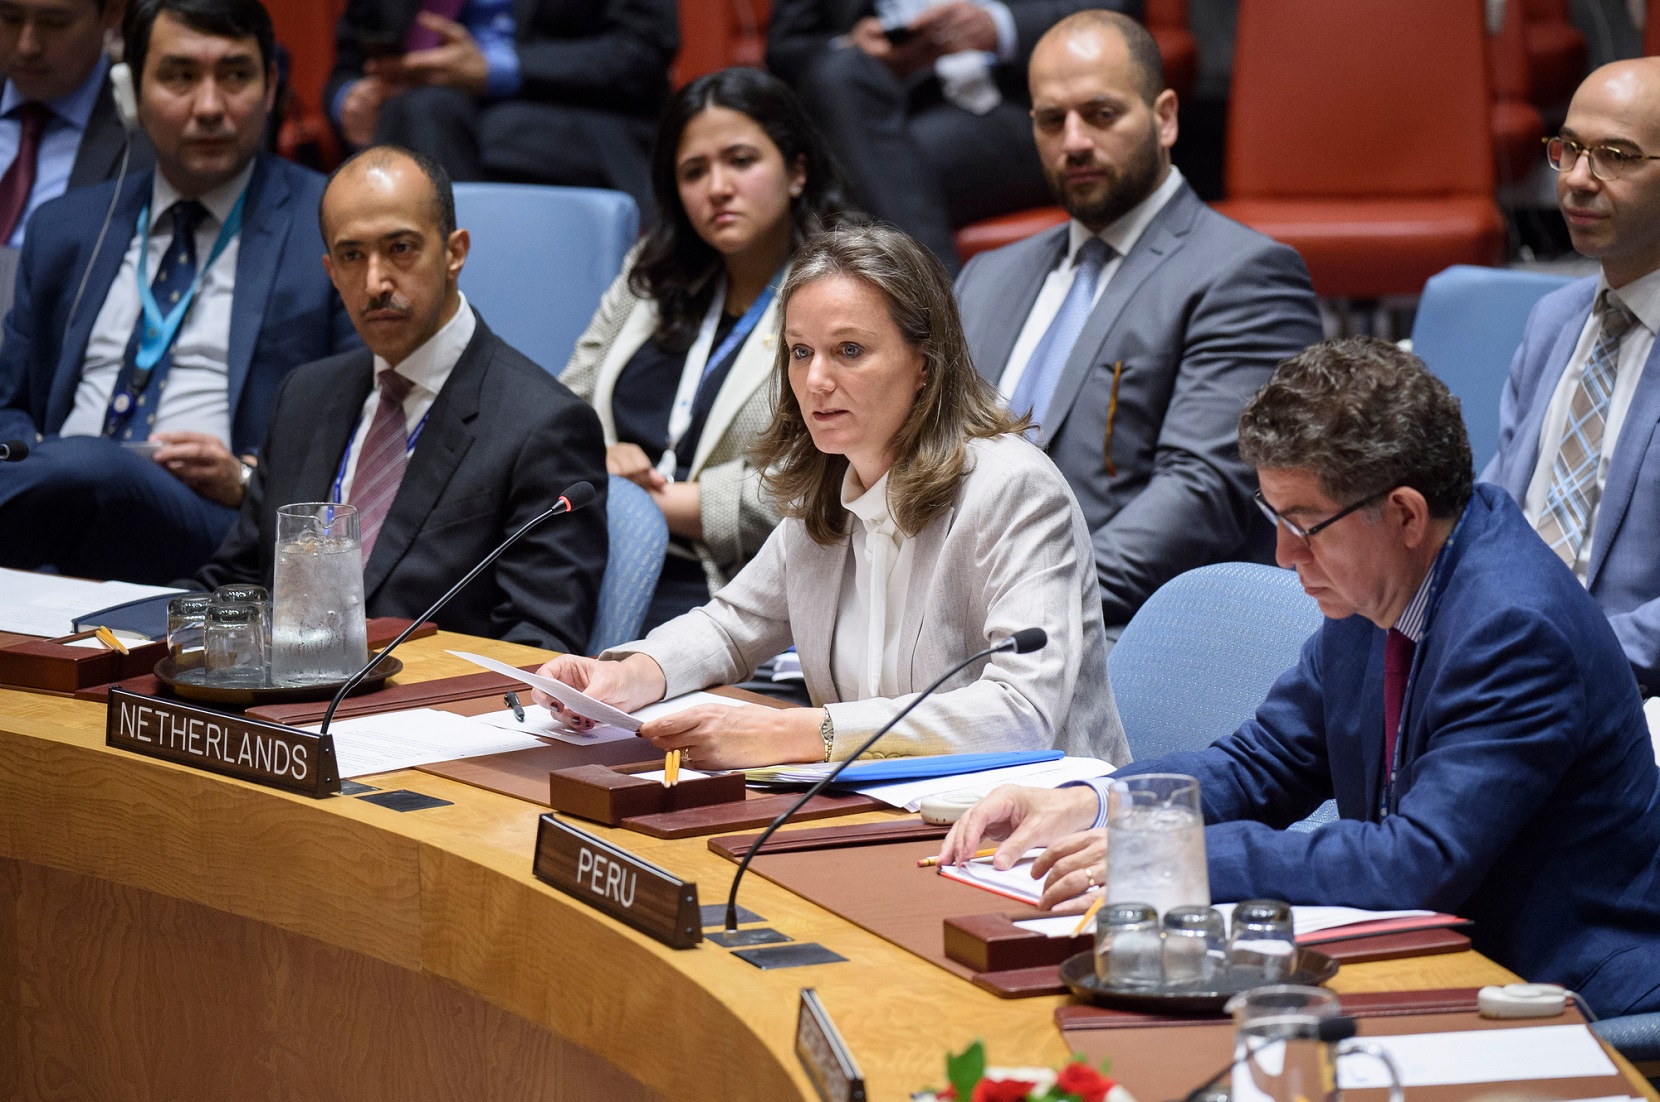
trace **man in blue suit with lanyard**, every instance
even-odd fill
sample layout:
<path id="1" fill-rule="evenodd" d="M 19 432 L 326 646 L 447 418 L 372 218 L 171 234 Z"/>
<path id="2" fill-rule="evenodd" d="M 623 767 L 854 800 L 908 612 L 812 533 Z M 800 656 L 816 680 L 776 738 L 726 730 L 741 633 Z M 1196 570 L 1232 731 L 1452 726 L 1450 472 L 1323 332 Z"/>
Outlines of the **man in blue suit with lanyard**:
<path id="1" fill-rule="evenodd" d="M 1470 453 L 1457 402 L 1414 356 L 1369 338 L 1318 345 L 1282 364 L 1241 416 L 1240 451 L 1259 471 L 1262 508 L 1276 519 L 1278 561 L 1294 569 L 1327 618 L 1251 720 L 1204 750 L 1137 762 L 1116 774 L 1181 773 L 1200 779 L 1211 896 L 1219 902 L 1263 897 L 1373 909 L 1428 908 L 1469 917 L 1474 947 L 1529 980 L 1566 984 L 1602 1015 L 1660 1010 L 1660 788 L 1635 681 L 1607 618 L 1502 488 L 1472 484 Z M 973 854 L 982 835 L 1008 836 L 995 861 L 1006 868 L 1028 846 L 1053 842 L 1037 865 L 1051 906 L 1098 885 L 1107 842 L 1101 781 L 1058 791 L 1000 788 L 960 820 L 943 848 L 946 861 Z M 1285 829 L 1334 797 L 1342 819 L 1306 832 Z"/>
<path id="2" fill-rule="evenodd" d="M 127 58 L 137 77 L 140 121 L 156 150 L 156 169 L 123 182 L 74 191 L 40 208 L 24 248 L 16 298 L 0 353 L 0 438 L 32 441 L 29 458 L 0 468 L 0 565 L 159 583 L 189 572 L 210 557 L 237 514 L 279 385 L 292 367 L 358 345 L 355 331 L 319 260 L 323 250 L 313 215 L 323 189 L 320 176 L 259 152 L 275 93 L 273 25 L 258 0 L 139 0 L 127 18 Z"/>

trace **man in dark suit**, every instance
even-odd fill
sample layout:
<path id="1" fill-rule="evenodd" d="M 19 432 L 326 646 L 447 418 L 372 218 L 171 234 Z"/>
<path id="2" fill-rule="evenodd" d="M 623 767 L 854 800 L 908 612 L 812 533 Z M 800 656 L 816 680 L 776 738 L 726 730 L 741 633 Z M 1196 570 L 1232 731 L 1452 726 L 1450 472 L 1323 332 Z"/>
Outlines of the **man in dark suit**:
<path id="1" fill-rule="evenodd" d="M 1138 762 L 1114 774 L 1179 773 L 1199 778 L 1211 896 L 1218 901 L 1266 898 L 1373 909 L 1426 908 L 1471 918 L 1473 947 L 1529 980 L 1564 984 L 1604 1016 L 1660 1010 L 1660 784 L 1635 682 L 1605 615 L 1500 487 L 1472 484 L 1470 452 L 1456 398 L 1417 359 L 1385 342 L 1361 339 L 1316 346 L 1282 365 L 1241 417 L 1240 447 L 1259 472 L 1264 508 L 1277 517 L 1277 551 L 1328 617 L 1250 721 L 1206 749 Z M 1086 892 L 1109 838 L 1098 781 L 1057 792 L 1000 788 L 963 818 L 945 845 L 947 859 L 974 852 L 983 833 L 1009 834 L 995 861 L 1006 867 L 1028 846 L 1050 843 L 1037 875 L 1048 875 L 1046 906 Z M 1342 818 L 1308 832 L 1285 829 L 1333 797 Z"/>
<path id="2" fill-rule="evenodd" d="M 258 152 L 275 91 L 271 22 L 258 0 L 143 0 L 129 16 L 127 55 L 138 77 L 140 119 L 156 151 L 157 169 L 131 177 L 115 196 L 115 183 L 68 192 L 45 207 L 25 245 L 16 296 L 0 351 L 0 438 L 44 439 L 27 461 L 0 468 L 0 563 L 25 569 L 49 564 L 80 576 L 161 582 L 194 569 L 209 557 L 234 519 L 280 382 L 294 366 L 358 344 L 349 319 L 316 259 L 322 250 L 312 213 L 322 188 L 319 175 Z"/>
<path id="3" fill-rule="evenodd" d="M 1660 343 L 1660 161 L 1644 159 L 1660 153 L 1660 58 L 1651 57 L 1608 64 L 1590 75 L 1576 93 L 1550 156 L 1557 167 L 1557 199 L 1576 251 L 1600 261 L 1600 272 L 1545 296 L 1532 311 L 1501 397 L 1500 447 L 1481 477 L 1504 487 L 1606 612 L 1646 696 L 1660 694 L 1660 460 Z"/>
<path id="4" fill-rule="evenodd" d="M 863 208 L 921 240 L 953 273 L 959 267 L 951 230 L 965 223 L 1049 202 L 1031 136 L 1025 71 L 1035 43 L 1060 19 L 1088 7 L 1106 7 L 1139 16 L 1141 0 L 775 0 L 768 33 L 767 65 L 800 93 L 836 153 Z"/>
<path id="5" fill-rule="evenodd" d="M 1251 502 L 1254 480 L 1237 453 L 1235 430 L 1240 411 L 1277 363 L 1321 338 L 1320 320 L 1306 267 L 1294 251 L 1209 210 L 1169 161 L 1177 135 L 1176 94 L 1164 86 L 1157 46 L 1142 26 L 1113 12 L 1089 11 L 1058 24 L 1034 50 L 1031 63 L 1032 127 L 1052 188 L 1073 216 L 1064 226 L 973 259 L 957 282 L 958 295 L 973 361 L 1019 413 L 1030 413 L 1040 427 L 1035 438 L 1066 475 L 1092 531 L 1106 624 L 1113 639 L 1152 592 L 1180 572 L 1218 561 L 1268 559 L 1271 532 Z"/>
<path id="6" fill-rule="evenodd" d="M 351 144 L 392 143 L 418 151 L 443 165 L 456 180 L 490 179 L 611 188 L 631 193 L 645 215 L 652 207 L 648 159 L 655 121 L 667 94 L 667 74 L 679 45 L 676 0 L 350 0 L 337 29 L 337 61 L 325 96 L 336 122 Z"/>
<path id="7" fill-rule="evenodd" d="M 328 270 L 369 348 L 309 364 L 293 373 L 278 399 L 267 442 L 236 526 L 193 583 L 208 589 L 231 581 L 272 585 L 277 508 L 293 502 L 341 501 L 358 506 L 365 557 L 364 588 L 368 615 L 416 617 L 505 538 L 550 506 L 574 481 L 589 480 L 601 494 L 590 508 L 534 528 L 436 618 L 446 629 L 585 654 L 607 555 L 604 446 L 597 415 L 555 379 L 492 333 L 457 288 L 470 238 L 457 227 L 449 180 L 439 165 L 411 152 L 376 146 L 353 157 L 330 180 L 321 211 Z"/>
<path id="8" fill-rule="evenodd" d="M 0 95 L 0 166 L 0 242 L 15 248 L 21 247 L 28 218 L 42 204 L 70 189 L 100 182 L 117 175 L 127 134 L 118 114 L 108 77 L 109 64 L 104 52 L 104 35 L 120 26 L 123 0 L 7 0 L 0 24 L 0 73 L 5 79 Z M 148 142 L 141 132 L 134 135 L 128 171 L 145 171 L 153 161 Z"/>

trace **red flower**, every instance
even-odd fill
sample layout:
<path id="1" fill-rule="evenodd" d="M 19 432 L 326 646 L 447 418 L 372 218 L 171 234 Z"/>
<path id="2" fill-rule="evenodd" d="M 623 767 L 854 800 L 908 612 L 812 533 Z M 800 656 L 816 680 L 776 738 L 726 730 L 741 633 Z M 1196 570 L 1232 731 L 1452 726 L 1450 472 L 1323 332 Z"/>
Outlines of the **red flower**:
<path id="1" fill-rule="evenodd" d="M 1025 1102 L 1036 1083 L 1030 1081 L 982 1079 L 975 1087 L 971 1102 Z"/>
<path id="2" fill-rule="evenodd" d="M 1057 1078 L 1056 1087 L 1063 1092 L 1077 1096 L 1084 1102 L 1103 1102 L 1107 1094 L 1115 1085 L 1115 1081 L 1104 1076 L 1086 1064 L 1076 1062 L 1063 1067 Z"/>

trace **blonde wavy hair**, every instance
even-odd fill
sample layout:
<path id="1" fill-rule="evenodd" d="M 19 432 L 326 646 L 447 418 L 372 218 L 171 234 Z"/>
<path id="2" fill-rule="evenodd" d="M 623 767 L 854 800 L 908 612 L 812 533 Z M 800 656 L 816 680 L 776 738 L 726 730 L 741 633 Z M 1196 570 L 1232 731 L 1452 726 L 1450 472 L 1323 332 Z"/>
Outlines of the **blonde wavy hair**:
<path id="1" fill-rule="evenodd" d="M 883 293 L 890 317 L 907 343 L 924 356 L 924 383 L 894 440 L 895 459 L 888 475 L 888 504 L 896 524 L 912 537 L 953 502 L 966 465 L 968 441 L 1025 430 L 1029 420 L 1012 416 L 972 365 L 949 275 L 933 255 L 904 233 L 882 224 L 853 223 L 815 234 L 798 249 L 779 297 L 782 320 L 796 291 L 816 281 L 841 275 L 861 280 Z M 789 347 L 779 340 L 774 379 L 775 416 L 771 427 L 757 439 L 751 453 L 780 515 L 803 519 L 809 537 L 823 546 L 845 536 L 849 518 L 840 496 L 848 459 L 820 452 L 814 445 L 789 378 Z"/>

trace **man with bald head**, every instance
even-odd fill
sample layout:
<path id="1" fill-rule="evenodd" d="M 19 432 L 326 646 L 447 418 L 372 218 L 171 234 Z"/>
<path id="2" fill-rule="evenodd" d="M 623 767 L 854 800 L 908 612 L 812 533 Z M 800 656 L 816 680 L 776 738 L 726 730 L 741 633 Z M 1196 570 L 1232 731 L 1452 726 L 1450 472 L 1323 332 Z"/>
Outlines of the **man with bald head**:
<path id="1" fill-rule="evenodd" d="M 956 287 L 974 362 L 1011 405 L 1037 422 L 1036 439 L 1068 478 L 1092 531 L 1105 621 L 1113 639 L 1155 588 L 1178 573 L 1219 560 L 1270 561 L 1273 534 L 1252 501 L 1256 480 L 1237 452 L 1236 425 L 1246 402 L 1278 363 L 1322 338 L 1307 268 L 1294 251 L 1208 209 L 1169 158 L 1177 137 L 1177 95 L 1165 86 L 1157 46 L 1143 26 L 1114 12 L 1090 10 L 1062 20 L 1037 43 L 1029 68 L 1033 134 L 1051 189 L 1073 217 L 1063 226 L 971 260 Z"/>
<path id="2" fill-rule="evenodd" d="M 1502 395 L 1499 449 L 1481 477 L 1506 487 L 1544 540 L 1573 571 L 1607 615 L 1646 697 L 1660 693 L 1660 463 L 1660 371 L 1654 338 L 1660 326 L 1660 57 L 1608 64 L 1592 73 L 1577 90 L 1559 134 L 1546 145 L 1549 162 L 1557 169 L 1558 202 L 1577 252 L 1600 261 L 1601 272 L 1544 297 L 1532 312 Z"/>
<path id="3" fill-rule="evenodd" d="M 367 348 L 296 368 L 279 393 L 266 444 L 234 527 L 214 557 L 189 583 L 207 590 L 233 581 L 272 584 L 276 509 L 291 502 L 339 501 L 360 510 L 366 609 L 370 616 L 416 617 L 504 539 L 551 505 L 574 481 L 589 480 L 601 493 L 592 508 L 545 523 L 518 542 L 435 618 L 446 629 L 565 651 L 585 652 L 606 557 L 604 445 L 597 416 L 561 384 L 490 331 L 457 286 L 471 244 L 466 230 L 457 228 L 451 183 L 442 167 L 411 151 L 382 146 L 357 153 L 331 176 L 320 207 L 325 266 Z"/>

